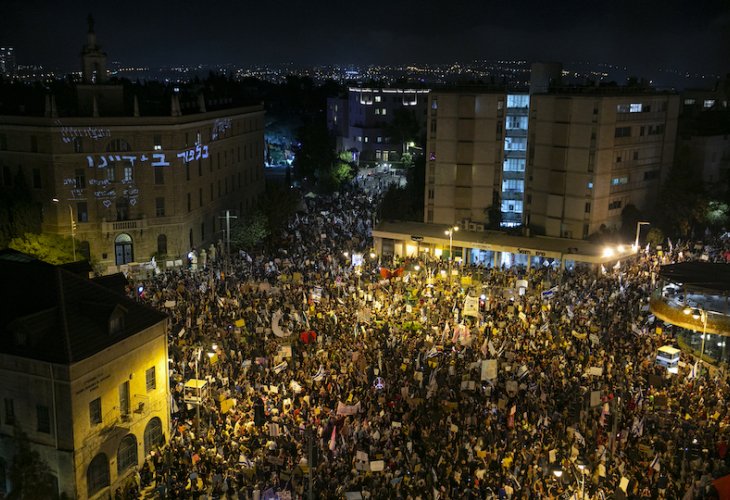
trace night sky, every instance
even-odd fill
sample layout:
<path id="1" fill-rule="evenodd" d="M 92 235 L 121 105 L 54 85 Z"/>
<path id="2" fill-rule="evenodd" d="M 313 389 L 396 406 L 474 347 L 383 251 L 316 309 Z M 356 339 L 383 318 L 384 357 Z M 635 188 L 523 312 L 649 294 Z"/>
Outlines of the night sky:
<path id="1" fill-rule="evenodd" d="M 111 59 L 130 65 L 294 63 L 298 65 L 338 63 L 342 64 L 470 61 L 474 59 L 512 59 L 604 62 L 631 66 L 638 69 L 665 66 L 692 71 L 723 73 L 730 71 L 730 1 L 726 0 L 552 0 L 504 0 L 500 1 L 424 0 L 410 2 L 378 0 L 354 2 L 279 0 L 253 1 L 142 1 L 136 0 L 105 2 L 42 0 L 3 0 L 0 6 L 0 43 L 15 46 L 18 64 L 37 64 L 69 70 L 78 68 L 78 54 L 85 39 L 87 14 L 94 13 L 98 40 Z"/>

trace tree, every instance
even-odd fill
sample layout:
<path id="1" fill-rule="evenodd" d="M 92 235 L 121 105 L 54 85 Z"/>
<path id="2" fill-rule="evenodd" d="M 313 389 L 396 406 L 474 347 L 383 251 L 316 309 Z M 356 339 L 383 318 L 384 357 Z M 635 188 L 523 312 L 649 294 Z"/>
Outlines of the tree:
<path id="1" fill-rule="evenodd" d="M 301 198 L 298 191 L 289 188 L 289 184 L 284 185 L 280 184 L 267 184 L 266 190 L 259 204 L 259 209 L 266 218 L 268 227 L 272 232 L 283 227 L 293 213 L 296 211 L 300 204 Z"/>
<path id="2" fill-rule="evenodd" d="M 231 229 L 230 242 L 233 249 L 238 250 L 252 251 L 262 243 L 269 236 L 270 232 L 266 216 L 260 212 L 253 212 L 236 221 Z"/>
<path id="3" fill-rule="evenodd" d="M 7 495 L 7 499 L 32 500 L 44 500 L 58 498 L 56 482 L 48 464 L 43 460 L 39 453 L 31 448 L 27 436 L 16 427 L 15 435 L 16 451 L 8 474 L 14 489 Z"/>
<path id="4" fill-rule="evenodd" d="M 297 135 L 297 142 L 294 148 L 295 159 L 294 160 L 294 173 L 297 178 L 302 179 L 309 177 L 313 177 L 316 173 L 328 172 L 335 160 L 335 156 L 334 140 L 327 129 L 323 119 L 316 119 L 309 122 L 299 128 Z"/>
<path id="5" fill-rule="evenodd" d="M 663 233 L 661 229 L 657 228 L 651 228 L 648 232 L 646 238 L 647 243 L 652 247 L 656 247 L 658 245 L 662 244 L 665 238 Z"/>
<path id="6" fill-rule="evenodd" d="M 25 233 L 23 236 L 14 238 L 10 241 L 8 246 L 13 249 L 35 257 L 40 260 L 55 265 L 73 262 L 73 247 L 71 237 L 47 233 L 38 234 L 34 233 Z"/>
<path id="7" fill-rule="evenodd" d="M 685 146 L 678 149 L 674 164 L 667 179 L 661 189 L 656 206 L 656 219 L 666 235 L 688 237 L 693 233 L 696 226 L 704 222 L 706 217 L 708 201 L 704 188 L 701 175 L 692 163 L 689 149 Z"/>
<path id="8" fill-rule="evenodd" d="M 41 214 L 39 206 L 33 203 L 31 191 L 20 167 L 18 169 L 11 187 L 4 189 L 0 192 L 0 248 L 6 247 L 13 238 L 19 237 L 27 233 L 39 233 L 41 226 Z"/>

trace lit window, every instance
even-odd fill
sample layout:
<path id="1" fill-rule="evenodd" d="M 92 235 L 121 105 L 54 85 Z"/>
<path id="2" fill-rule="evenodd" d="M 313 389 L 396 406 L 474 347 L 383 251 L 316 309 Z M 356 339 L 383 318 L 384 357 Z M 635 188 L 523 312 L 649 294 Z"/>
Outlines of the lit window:
<path id="1" fill-rule="evenodd" d="M 587 184 L 587 188 L 589 189 L 593 189 L 593 182 L 588 182 Z"/>
<path id="2" fill-rule="evenodd" d="M 356 138 L 357 142 L 362 142 L 362 136 L 357 136 Z"/>
<path id="3" fill-rule="evenodd" d="M 380 115 L 380 108 L 375 108 L 375 115 Z"/>
<path id="4" fill-rule="evenodd" d="M 704 100 L 703 105 L 704 108 L 711 108 L 715 105 L 715 101 L 714 99 L 710 99 L 708 100 Z"/>
<path id="5" fill-rule="evenodd" d="M 642 104 L 630 104 L 630 106 L 629 111 L 633 113 L 636 112 L 642 112 Z"/>
<path id="6" fill-rule="evenodd" d="M 380 136 L 377 137 L 377 142 L 380 143 L 382 142 L 382 137 Z"/>
<path id="7" fill-rule="evenodd" d="M 382 115 L 386 115 L 387 114 L 387 110 L 386 108 L 382 108 L 381 113 Z M 713 103 L 714 105 L 714 100 Z"/>
<path id="8" fill-rule="evenodd" d="M 696 101 L 695 99 L 689 98 L 687 99 L 685 99 L 684 102 L 685 105 L 694 105 Z"/>
<path id="9" fill-rule="evenodd" d="M 382 98 L 380 95 L 376 95 L 378 96 L 375 96 L 375 102 L 381 102 Z"/>

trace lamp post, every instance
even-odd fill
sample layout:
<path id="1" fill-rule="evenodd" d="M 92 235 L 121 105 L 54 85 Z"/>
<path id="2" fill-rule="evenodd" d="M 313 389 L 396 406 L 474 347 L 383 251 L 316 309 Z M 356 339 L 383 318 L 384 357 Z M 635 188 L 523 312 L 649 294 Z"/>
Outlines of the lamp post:
<path id="1" fill-rule="evenodd" d="M 703 330 L 701 340 L 700 362 L 704 364 L 704 356 L 705 344 L 707 333 L 707 311 L 700 307 L 692 308 L 687 307 L 683 309 L 684 315 L 692 315 L 693 319 L 697 320 L 698 319 L 702 320 Z"/>
<path id="2" fill-rule="evenodd" d="M 650 225 L 650 222 L 644 221 L 637 221 L 636 232 L 635 242 L 634 246 L 637 250 L 638 252 L 639 243 L 640 229 L 642 225 Z"/>
<path id="3" fill-rule="evenodd" d="M 71 205 L 67 205 L 69 211 L 71 232 L 73 260 L 76 261 L 75 239 L 76 223 L 74 219 L 73 212 Z M 54 203 L 59 203 L 59 199 L 54 197 L 51 201 Z"/>
<path id="4" fill-rule="evenodd" d="M 452 273 L 453 251 L 453 233 L 459 230 L 459 226 L 452 226 L 451 228 L 445 231 L 445 235 L 449 235 L 449 282 L 451 285 L 452 279 Z"/>

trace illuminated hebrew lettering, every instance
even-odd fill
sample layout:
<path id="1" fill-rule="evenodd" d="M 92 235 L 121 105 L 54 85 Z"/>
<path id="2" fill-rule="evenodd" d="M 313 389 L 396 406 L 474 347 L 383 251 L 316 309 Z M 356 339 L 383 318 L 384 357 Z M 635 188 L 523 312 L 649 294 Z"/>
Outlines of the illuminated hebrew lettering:
<path id="1" fill-rule="evenodd" d="M 201 156 L 201 147 L 200 145 L 196 145 L 195 150 L 196 155 L 195 158 L 196 160 L 200 160 Z"/>
<path id="2" fill-rule="evenodd" d="M 140 160 L 141 162 L 145 162 L 148 161 L 148 157 L 144 154 L 142 154 Z"/>
<path id="3" fill-rule="evenodd" d="M 108 165 L 106 157 L 102 156 L 99 158 L 101 159 L 101 163 L 98 166 L 98 168 L 106 168 Z"/>
<path id="4" fill-rule="evenodd" d="M 187 152 L 180 152 L 182 153 L 178 153 L 177 156 L 178 158 L 182 158 L 184 162 L 188 161 L 186 160 Z"/>
<path id="5" fill-rule="evenodd" d="M 208 154 L 208 146 L 206 145 L 203 146 L 203 150 L 202 157 L 205 159 L 207 159 L 209 155 Z"/>
<path id="6" fill-rule="evenodd" d="M 136 156 L 121 156 L 122 159 L 130 162 L 132 167 L 134 167 L 134 164 L 137 158 Z"/>
<path id="7" fill-rule="evenodd" d="M 170 163 L 166 161 L 166 158 L 165 153 L 155 153 L 151 156 L 153 156 L 153 160 L 151 164 L 154 167 L 161 167 L 170 166 Z"/>
<path id="8" fill-rule="evenodd" d="M 94 159 L 92 156 L 88 156 L 86 157 L 89 167 L 90 168 L 94 168 L 95 164 Z"/>

